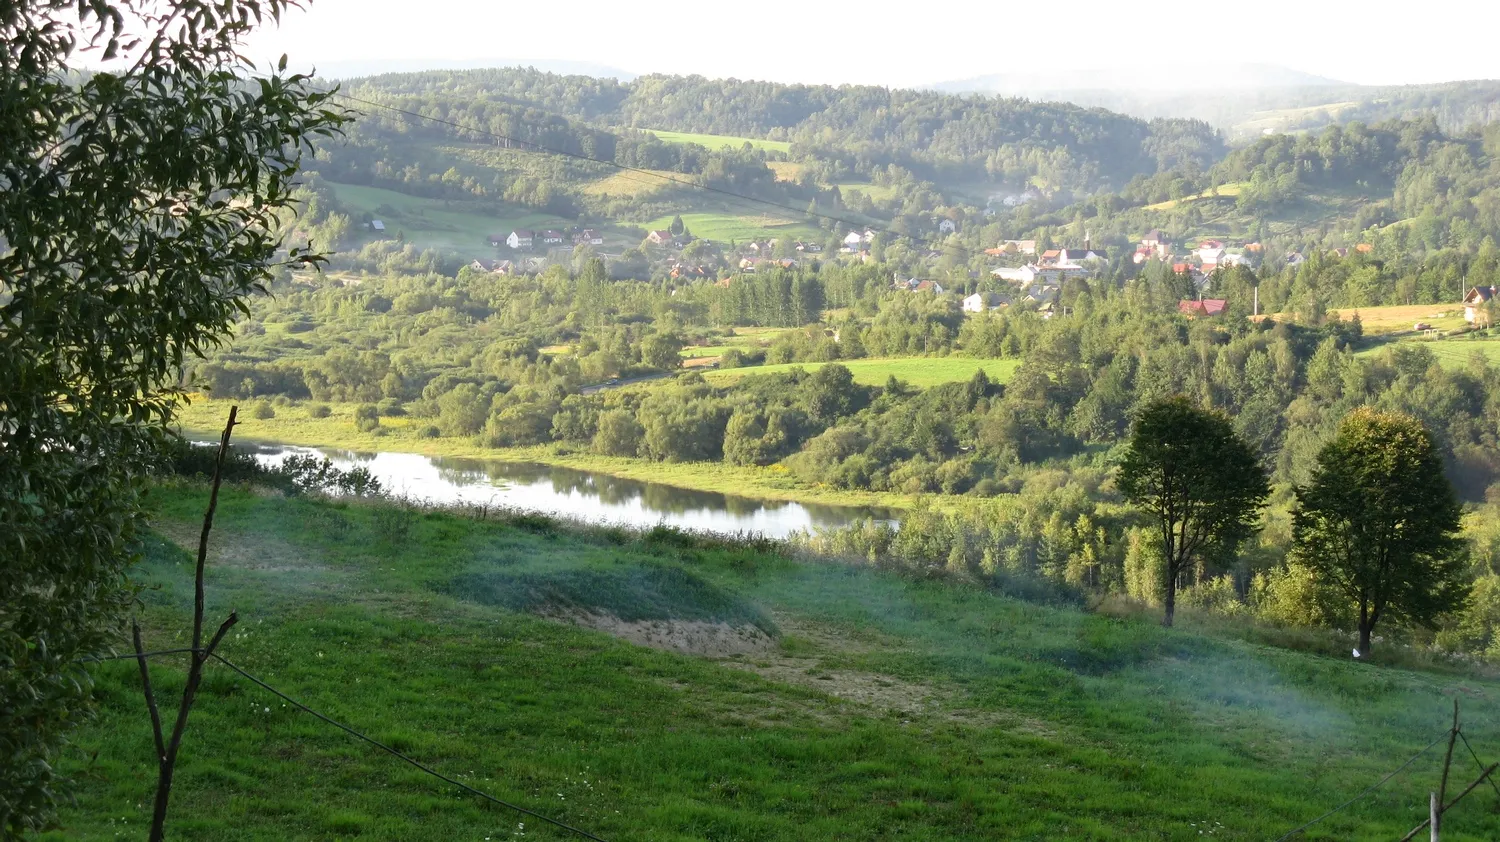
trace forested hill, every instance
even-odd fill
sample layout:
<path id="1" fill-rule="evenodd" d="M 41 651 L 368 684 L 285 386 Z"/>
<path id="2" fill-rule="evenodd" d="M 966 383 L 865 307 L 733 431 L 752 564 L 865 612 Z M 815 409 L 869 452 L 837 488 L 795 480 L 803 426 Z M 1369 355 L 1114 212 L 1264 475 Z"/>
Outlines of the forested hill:
<path id="1" fill-rule="evenodd" d="M 1054 189 L 1094 190 L 1167 169 L 1203 171 L 1226 152 L 1221 136 L 1205 122 L 1173 119 L 1143 120 L 1095 108 L 986 96 L 966 96 L 865 86 L 824 86 L 653 75 L 626 82 L 511 68 L 491 70 L 426 72 L 377 76 L 345 82 L 346 93 L 456 120 L 480 116 L 485 127 L 495 109 L 586 124 L 588 130 L 637 129 L 739 135 L 789 143 L 792 160 L 817 159 L 854 173 L 868 173 L 875 167 L 896 164 L 925 177 L 970 176 L 1020 183 L 1035 179 Z"/>

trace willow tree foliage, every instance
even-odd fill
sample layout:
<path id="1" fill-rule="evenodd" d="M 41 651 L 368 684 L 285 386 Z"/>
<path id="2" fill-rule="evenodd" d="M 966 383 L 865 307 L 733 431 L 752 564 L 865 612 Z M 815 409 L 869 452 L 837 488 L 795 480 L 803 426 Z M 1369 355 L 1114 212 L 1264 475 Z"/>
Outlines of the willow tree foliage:
<path id="1" fill-rule="evenodd" d="M 1462 509 L 1444 472 L 1441 452 L 1429 431 L 1416 418 L 1362 407 L 1349 414 L 1333 439 L 1321 450 L 1311 483 L 1297 490 L 1297 506 L 1293 514 L 1293 555 L 1345 598 L 1356 616 L 1360 653 L 1369 653 L 1373 631 L 1382 619 L 1431 627 L 1441 614 L 1461 608 L 1470 590 L 1465 572 L 1465 544 L 1459 534 Z"/>
<path id="2" fill-rule="evenodd" d="M 0 561 L 0 837 L 15 838 L 48 825 L 60 789 L 54 764 L 69 732 L 89 711 L 89 681 L 79 661 L 111 648 L 133 595 L 126 575 L 134 554 L 145 471 L 173 418 L 184 364 L 225 338 L 247 297 L 265 288 L 277 262 L 317 260 L 306 252 L 281 252 L 279 231 L 293 206 L 294 179 L 313 138 L 335 134 L 347 117 L 310 79 L 277 68 L 262 76 L 238 54 L 243 38 L 259 24 L 277 20 L 296 0 L 0 0 Z"/>
<path id="3" fill-rule="evenodd" d="M 1176 396 L 1156 401 L 1143 409 L 1136 422 L 1117 480 L 1123 494 L 1156 521 L 1165 560 L 1165 626 L 1173 625 L 1178 580 L 1196 563 L 1212 555 L 1231 554 L 1256 530 L 1260 511 L 1270 491 L 1258 454 L 1236 433 L 1227 415 L 1201 408 L 1184 396 Z"/>

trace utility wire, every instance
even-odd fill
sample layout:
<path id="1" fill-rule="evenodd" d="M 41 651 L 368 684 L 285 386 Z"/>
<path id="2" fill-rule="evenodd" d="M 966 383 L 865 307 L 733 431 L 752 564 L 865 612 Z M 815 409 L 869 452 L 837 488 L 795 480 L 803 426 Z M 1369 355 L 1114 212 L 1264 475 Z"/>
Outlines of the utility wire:
<path id="1" fill-rule="evenodd" d="M 89 656 L 79 659 L 85 663 L 96 663 L 120 660 L 137 660 L 143 657 L 153 657 L 166 655 L 192 653 L 201 651 L 190 647 L 182 648 L 152 651 L 138 654 L 134 653 L 102 656 Z"/>
<path id="2" fill-rule="evenodd" d="M 1340 805 L 1278 837 L 1274 842 L 1283 842 L 1322 821 L 1345 809 L 1371 793 L 1403 771 L 1428 751 L 1443 740 L 1449 738 L 1453 733 L 1452 729 L 1448 729 L 1400 766 L 1370 786 Z"/>
<path id="3" fill-rule="evenodd" d="M 974 251 L 968 247 L 956 244 L 939 243 L 899 234 L 891 230 L 816 211 L 796 208 L 776 201 L 748 195 L 650 170 L 543 145 L 509 136 L 475 126 L 471 126 L 335 91 L 334 96 L 354 103 L 382 109 L 414 118 L 448 126 L 459 130 L 493 137 L 524 148 L 615 168 L 625 172 L 637 173 L 668 182 L 782 210 L 798 216 L 809 216 L 831 221 L 853 228 L 865 229 L 892 237 L 909 239 L 933 250 L 951 249 L 973 257 Z"/>
<path id="4" fill-rule="evenodd" d="M 1459 736 L 1471 755 L 1478 765 L 1481 771 L 1484 771 L 1487 767 L 1480 759 L 1464 733 L 1460 731 Z M 1497 784 L 1492 776 L 1485 778 L 1495 790 L 1498 796 L 1500 796 L 1500 784 Z"/>
<path id="5" fill-rule="evenodd" d="M 210 655 L 238 674 L 288 703 L 341 730 L 390 754 L 425 773 L 498 805 L 532 817 L 595 842 L 608 842 L 597 835 L 554 819 L 532 810 L 496 797 L 465 783 L 442 774 L 393 748 L 370 737 L 311 708 L 259 679 L 215 652 Z"/>

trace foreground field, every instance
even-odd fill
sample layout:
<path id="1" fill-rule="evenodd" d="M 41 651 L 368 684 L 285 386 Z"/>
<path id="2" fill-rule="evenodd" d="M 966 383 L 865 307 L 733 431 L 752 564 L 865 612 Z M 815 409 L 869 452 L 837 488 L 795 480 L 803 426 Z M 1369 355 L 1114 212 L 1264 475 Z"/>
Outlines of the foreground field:
<path id="1" fill-rule="evenodd" d="M 241 612 L 222 654 L 286 693 L 471 785 L 615 840 L 686 840 L 1272 839 L 1354 796 L 1444 732 L 1452 693 L 1464 696 L 1466 731 L 1483 758 L 1500 753 L 1500 685 L 1485 680 L 1396 669 L 1301 653 L 1011 599 L 976 589 L 657 533 L 577 532 L 534 520 L 478 522 L 375 506 L 343 506 L 229 490 L 223 499 L 209 569 L 209 613 Z M 461 793 L 303 714 L 217 665 L 211 668 L 189 726 L 172 807 L 173 840 L 565 839 L 564 834 Z M 153 748 L 132 662 L 97 667 L 102 717 L 82 732 L 70 765 L 82 786 L 53 841 L 133 838 L 149 816 Z M 206 495 L 201 487 L 159 490 L 157 532 L 142 568 L 148 646 L 176 640 L 192 601 L 189 555 Z M 1307 831 L 1306 839 L 1396 839 L 1422 817 L 1442 762 L 1435 749 L 1380 789 Z M 1500 836 L 1500 820 L 1478 792 L 1444 820 L 1444 840 L 1481 840 Z M 183 676 L 164 658 L 156 663 L 158 691 L 172 696 Z"/>
<path id="2" fill-rule="evenodd" d="M 1000 383 L 1006 382 L 1019 366 L 1020 360 L 1011 359 L 995 360 L 981 360 L 957 357 L 923 358 L 909 358 L 849 360 L 838 362 L 850 370 L 858 384 L 873 386 L 883 386 L 891 375 L 912 386 L 927 388 L 945 383 L 968 380 L 981 368 L 992 381 Z M 822 363 L 794 363 L 719 370 L 704 375 L 711 381 L 724 382 L 750 375 L 782 373 L 798 367 L 812 372 L 821 367 Z"/>

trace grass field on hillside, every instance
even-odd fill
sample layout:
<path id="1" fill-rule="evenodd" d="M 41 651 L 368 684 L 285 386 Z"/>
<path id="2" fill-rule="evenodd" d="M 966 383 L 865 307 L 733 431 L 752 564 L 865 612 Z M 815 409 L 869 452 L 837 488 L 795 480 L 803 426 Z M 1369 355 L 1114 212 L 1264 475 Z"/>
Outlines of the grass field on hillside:
<path id="1" fill-rule="evenodd" d="M 647 198 L 679 186 L 672 182 L 685 179 L 682 174 L 665 171 L 647 170 L 643 172 L 618 172 L 583 185 L 581 189 L 583 193 L 596 196 L 605 196 Z"/>
<path id="2" fill-rule="evenodd" d="M 694 236 L 724 243 L 732 241 L 741 243 L 752 240 L 787 237 L 808 239 L 821 243 L 828 235 L 804 220 L 774 213 L 761 213 L 749 210 L 727 210 L 720 212 L 690 212 L 681 214 L 684 224 Z M 641 224 L 646 229 L 667 229 L 672 222 L 673 216 L 664 216 Z"/>
<path id="3" fill-rule="evenodd" d="M 564 530 L 538 519 L 481 522 L 384 506 L 334 504 L 225 490 L 207 568 L 209 617 L 237 609 L 241 618 L 220 653 L 295 698 L 479 789 L 620 842 L 875 840 L 1268 840 L 1354 797 L 1445 731 L 1453 695 L 1463 696 L 1465 732 L 1484 758 L 1500 753 L 1500 683 L 1468 676 L 1418 672 L 1267 647 L 1179 628 L 1023 602 L 969 587 L 657 533 Z M 174 787 L 169 837 L 175 840 L 562 840 L 565 834 L 472 797 L 357 742 L 214 663 L 197 697 Z M 78 774 L 77 800 L 48 841 L 138 839 L 151 811 L 152 745 L 135 665 L 127 661 L 95 666 L 101 717 L 80 732 L 65 768 Z M 207 495 L 203 487 L 158 489 L 153 539 L 141 567 L 147 647 L 177 646 L 192 603 L 190 555 Z M 1436 748 L 1380 788 L 1306 832 L 1306 840 L 1395 839 L 1423 817 L 1442 764 Z M 1444 840 L 1462 842 L 1500 837 L 1500 821 L 1483 789 L 1444 818 Z M 181 660 L 161 657 L 153 667 L 157 691 L 170 701 L 182 686 Z M 642 647 L 596 628 L 688 652 Z"/>
<path id="4" fill-rule="evenodd" d="M 1333 309 L 1328 311 L 1328 317 L 1351 320 L 1358 314 L 1364 335 L 1377 336 L 1412 331 L 1416 323 L 1425 323 L 1438 330 L 1453 330 L 1466 326 L 1462 308 L 1455 305 L 1425 304 Z M 1291 313 L 1277 313 L 1263 316 L 1286 322 L 1297 322 L 1296 314 Z"/>
<path id="5" fill-rule="evenodd" d="M 1401 340 L 1399 344 L 1426 348 L 1444 367 L 1456 369 L 1467 368 L 1477 354 L 1493 366 L 1500 366 L 1500 337 L 1472 338 L 1466 335 L 1434 340 L 1415 338 Z M 1364 349 L 1358 352 L 1361 357 L 1382 354 L 1394 343 L 1381 343 Z"/>
<path id="6" fill-rule="evenodd" d="M 748 142 L 753 148 L 784 152 L 789 152 L 791 143 L 787 142 L 732 136 L 665 131 L 650 129 L 649 132 L 665 143 L 685 144 L 690 143 L 697 144 L 710 149 L 721 149 L 726 147 L 738 149 Z"/>
<path id="7" fill-rule="evenodd" d="M 1145 206 L 1145 210 L 1171 210 L 1180 204 L 1208 198 L 1222 197 L 1229 198 L 1237 197 L 1243 188 L 1241 183 L 1228 183 L 1201 192 L 1192 196 L 1188 196 L 1181 200 L 1170 200 Z"/>
<path id="8" fill-rule="evenodd" d="M 869 359 L 838 361 L 850 370 L 856 382 L 864 385 L 883 386 L 891 375 L 913 386 L 924 388 L 956 381 L 967 381 L 982 367 L 993 382 L 1006 382 L 1019 366 L 1020 360 L 1011 359 L 995 360 L 980 360 L 958 357 L 920 358 Z M 751 375 L 782 373 L 798 367 L 811 371 L 821 367 L 823 363 L 793 363 L 718 370 L 704 375 L 714 382 L 723 382 Z"/>
<path id="9" fill-rule="evenodd" d="M 467 259 L 493 257 L 496 251 L 487 244 L 491 234 L 504 234 L 515 228 L 530 228 L 571 224 L 563 219 L 517 207 L 498 214 L 476 208 L 468 203 L 421 198 L 379 188 L 333 183 L 332 187 L 339 202 L 356 214 L 368 213 L 386 223 L 386 237 L 395 238 L 398 232 L 417 248 L 456 253 Z"/>

